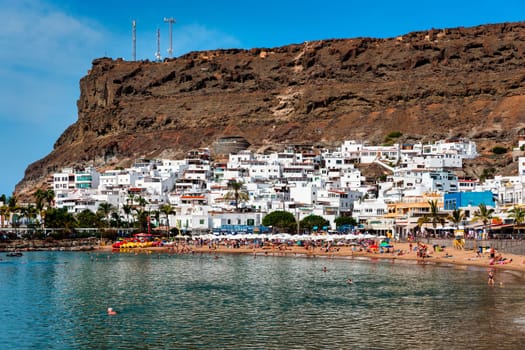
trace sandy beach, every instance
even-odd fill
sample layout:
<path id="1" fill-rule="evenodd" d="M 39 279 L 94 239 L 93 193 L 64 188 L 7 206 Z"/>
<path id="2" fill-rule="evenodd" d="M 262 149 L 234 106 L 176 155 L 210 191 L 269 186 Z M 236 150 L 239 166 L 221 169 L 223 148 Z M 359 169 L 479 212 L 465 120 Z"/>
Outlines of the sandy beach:
<path id="1" fill-rule="evenodd" d="M 210 248 L 206 244 L 200 247 L 189 245 L 189 249 L 195 253 L 218 254 L 251 254 L 256 257 L 273 256 L 292 256 L 314 258 L 357 258 L 403 260 L 414 261 L 427 264 L 443 264 L 479 267 L 490 269 L 519 271 L 525 274 L 525 257 L 520 255 L 506 253 L 502 251 L 496 251 L 496 256 L 500 255 L 505 260 L 501 262 L 495 261 L 492 265 L 489 251 L 480 255 L 472 250 L 463 250 L 447 247 L 441 251 L 434 251 L 430 245 L 427 250 L 427 257 L 421 257 L 413 250 L 417 243 L 394 243 L 393 252 L 385 253 L 361 251 L 350 246 L 334 246 L 328 251 L 322 247 L 308 248 L 294 245 L 290 246 L 281 245 L 259 247 L 243 246 L 236 248 L 221 244 Z M 140 253 L 177 253 L 177 247 L 162 247 L 138 248 L 121 250 L 120 252 L 125 253 L 135 252 Z M 99 249 L 110 251 L 113 249 L 109 245 Z"/>

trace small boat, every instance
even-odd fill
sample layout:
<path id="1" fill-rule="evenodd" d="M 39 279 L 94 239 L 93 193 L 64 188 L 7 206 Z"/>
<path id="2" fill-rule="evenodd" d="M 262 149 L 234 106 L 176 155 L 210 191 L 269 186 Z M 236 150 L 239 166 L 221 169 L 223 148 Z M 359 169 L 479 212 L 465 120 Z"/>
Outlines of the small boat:
<path id="1" fill-rule="evenodd" d="M 19 257 L 23 256 L 23 253 L 19 252 L 9 252 L 11 253 L 7 253 L 6 256 L 11 257 Z"/>

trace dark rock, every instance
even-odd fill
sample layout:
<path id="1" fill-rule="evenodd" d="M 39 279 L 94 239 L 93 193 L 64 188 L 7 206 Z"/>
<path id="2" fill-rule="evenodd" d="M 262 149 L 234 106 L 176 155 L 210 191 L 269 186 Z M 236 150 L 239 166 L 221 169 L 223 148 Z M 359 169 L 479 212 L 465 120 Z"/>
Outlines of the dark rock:
<path id="1" fill-rule="evenodd" d="M 144 156 L 182 157 L 188 150 L 200 147 L 211 147 L 212 142 L 223 136 L 236 135 L 243 137 L 254 149 L 278 149 L 285 143 L 333 144 L 348 139 L 357 139 L 380 144 L 390 131 L 400 131 L 405 137 L 399 141 L 415 139 L 427 141 L 459 135 L 471 138 L 488 151 L 497 143 L 509 147 L 517 144 L 517 134 L 525 125 L 525 22 L 519 22 L 410 33 L 399 38 L 381 39 L 362 38 L 318 41 L 275 48 L 240 49 L 194 52 L 160 63 L 145 61 L 131 62 L 101 58 L 94 60 L 90 72 L 81 79 L 77 122 L 66 129 L 55 144 L 54 150 L 46 157 L 28 166 L 24 178 L 17 186 L 16 193 L 30 192 L 52 172 L 62 167 L 81 163 L 87 156 L 96 167 L 129 166 L 134 158 Z M 464 171 L 468 174 L 470 168 L 480 171 L 475 162 L 469 162 Z M 486 167 L 496 160 L 482 159 Z M 501 171 L 512 169 L 502 163 Z"/>

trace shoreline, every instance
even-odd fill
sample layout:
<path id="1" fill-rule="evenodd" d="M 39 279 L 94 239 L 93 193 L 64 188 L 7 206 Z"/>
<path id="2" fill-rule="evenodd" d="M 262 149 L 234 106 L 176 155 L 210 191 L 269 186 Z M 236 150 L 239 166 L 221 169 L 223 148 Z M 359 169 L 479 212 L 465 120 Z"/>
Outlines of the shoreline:
<path id="1" fill-rule="evenodd" d="M 423 263 L 431 265 L 475 267 L 503 271 L 509 271 L 520 272 L 525 279 L 525 256 L 497 251 L 497 254 L 501 254 L 506 259 L 504 264 L 497 263 L 490 265 L 490 256 L 487 251 L 480 256 L 473 250 L 463 250 L 447 247 L 440 252 L 429 251 L 429 257 L 424 258 L 418 257 L 417 253 L 410 250 L 410 243 L 404 242 L 396 242 L 392 251 L 401 251 L 405 254 L 356 251 L 350 246 L 333 246 L 329 252 L 324 248 L 318 247 L 307 249 L 301 246 L 266 246 L 262 247 L 244 246 L 234 248 L 221 243 L 210 248 L 206 245 L 202 246 L 185 245 L 185 252 L 180 252 L 176 246 L 149 247 L 141 248 L 113 249 L 111 245 L 99 246 L 92 241 L 89 242 L 70 242 L 60 245 L 49 243 L 39 244 L 35 242 L 28 244 L 17 244 L 3 247 L 0 251 L 6 253 L 17 251 L 23 252 L 40 251 L 104 252 L 111 253 L 128 253 L 189 254 L 193 253 L 208 254 L 237 254 L 254 255 L 255 257 L 274 256 L 302 257 L 307 258 L 359 259 L 360 258 L 370 260 L 380 259 L 385 260 L 414 262 L 419 264 Z"/>
<path id="2" fill-rule="evenodd" d="M 360 251 L 354 251 L 350 246 L 335 246 L 330 252 L 318 247 L 312 250 L 297 246 L 288 246 L 284 249 L 277 247 L 258 247 L 244 246 L 237 248 L 221 245 L 211 248 L 207 246 L 187 246 L 190 250 L 183 253 L 177 251 L 175 247 L 150 247 L 142 248 L 114 249 L 110 246 L 97 247 L 94 251 L 102 251 L 116 253 L 147 253 L 170 254 L 189 254 L 193 253 L 212 254 L 237 254 L 254 255 L 254 257 L 275 256 L 286 256 L 295 257 L 340 259 L 355 258 L 408 261 L 432 265 L 467 266 L 498 270 L 501 271 L 508 270 L 522 273 L 525 278 L 525 256 L 514 254 L 509 254 L 499 251 L 506 263 L 500 263 L 490 264 L 490 256 L 488 252 L 478 256 L 474 250 L 461 250 L 447 247 L 439 252 L 430 251 L 429 257 L 418 257 L 417 253 L 409 250 L 410 243 L 394 243 L 395 251 L 402 251 L 407 253 L 400 255 L 393 253 L 384 253 Z"/>

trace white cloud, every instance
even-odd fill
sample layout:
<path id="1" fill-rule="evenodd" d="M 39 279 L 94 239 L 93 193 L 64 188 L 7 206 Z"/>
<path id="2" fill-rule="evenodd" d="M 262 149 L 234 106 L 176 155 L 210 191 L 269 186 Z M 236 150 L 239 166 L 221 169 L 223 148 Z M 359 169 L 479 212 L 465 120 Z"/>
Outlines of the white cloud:
<path id="1" fill-rule="evenodd" d="M 76 100 L 79 94 L 78 81 L 88 70 L 95 53 L 103 52 L 101 46 L 110 39 L 110 35 L 97 23 L 88 19 L 75 18 L 42 1 L 36 0 L 2 0 L 0 18 L 1 25 L 0 38 L 0 88 L 3 92 L 0 98 L 1 105 L 0 120 L 23 120 L 40 125 L 63 127 L 76 121 Z"/>
<path id="2" fill-rule="evenodd" d="M 3 5 L 0 14 L 0 23 L 2 23 L 2 31 L 0 31 L 0 43 L 2 47 L 0 54 L 0 60 L 4 66 L 11 67 L 17 69 L 25 68 L 30 69 L 55 71 L 59 74 L 75 74 L 78 69 L 77 65 L 86 62 L 85 57 L 95 50 L 107 35 L 101 27 L 95 22 L 84 19 L 74 18 L 43 2 L 35 0 L 28 0 L 24 1 L 9 1 Z"/>

